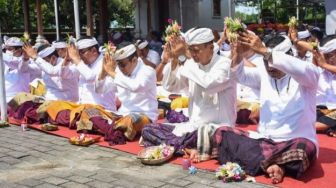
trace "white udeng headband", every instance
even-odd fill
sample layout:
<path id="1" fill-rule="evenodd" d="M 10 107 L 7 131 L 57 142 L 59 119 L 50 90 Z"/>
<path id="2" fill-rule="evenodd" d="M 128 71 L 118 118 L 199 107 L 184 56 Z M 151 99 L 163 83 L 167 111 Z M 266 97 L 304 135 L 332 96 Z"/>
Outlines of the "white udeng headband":
<path id="1" fill-rule="evenodd" d="M 304 39 L 310 37 L 310 32 L 307 30 L 303 31 L 298 32 L 298 39 Z"/>
<path id="2" fill-rule="evenodd" d="M 84 39 L 77 41 L 77 47 L 80 51 L 80 49 L 84 49 L 89 47 L 94 46 L 98 44 L 97 40 L 94 38 L 90 39 Z"/>
<path id="3" fill-rule="evenodd" d="M 56 49 L 65 48 L 67 47 L 67 43 L 62 41 L 60 42 L 58 42 L 54 41 L 53 43 L 52 41 L 52 46 L 56 48 Z"/>
<path id="4" fill-rule="evenodd" d="M 328 53 L 334 51 L 336 48 L 336 39 L 332 39 L 332 40 L 328 42 L 324 45 L 321 47 L 319 47 L 319 51 L 325 54 L 326 53 Z"/>
<path id="5" fill-rule="evenodd" d="M 48 47 L 39 52 L 38 55 L 39 57 L 44 58 L 48 56 L 54 52 L 55 51 L 55 47 L 51 46 L 49 47 Z"/>
<path id="6" fill-rule="evenodd" d="M 285 40 L 273 48 L 272 50 L 275 51 L 285 52 L 285 53 L 291 49 L 292 45 L 291 41 L 290 40 L 287 36 L 282 36 L 286 39 Z"/>
<path id="7" fill-rule="evenodd" d="M 148 41 L 144 40 L 146 41 L 144 41 L 138 45 L 138 48 L 141 50 L 145 48 L 148 44 Z"/>

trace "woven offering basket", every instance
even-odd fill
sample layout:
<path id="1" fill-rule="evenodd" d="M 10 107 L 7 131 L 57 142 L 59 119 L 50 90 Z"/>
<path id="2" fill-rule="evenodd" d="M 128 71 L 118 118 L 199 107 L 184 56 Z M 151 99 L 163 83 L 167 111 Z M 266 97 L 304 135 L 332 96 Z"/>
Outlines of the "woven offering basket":
<path id="1" fill-rule="evenodd" d="M 172 158 L 172 157 L 174 153 L 174 147 L 168 146 L 164 146 L 167 147 L 169 150 L 169 154 L 166 156 L 165 157 L 163 156 L 159 158 L 155 159 L 148 157 L 159 148 L 163 148 L 160 146 L 153 146 L 145 148 L 138 153 L 137 157 L 143 164 L 150 165 L 158 165 L 162 164 Z"/>
<path id="2" fill-rule="evenodd" d="M 45 123 L 47 124 L 43 124 L 41 125 L 41 129 L 45 131 L 54 131 L 58 130 L 58 126 L 56 125 L 51 124 L 49 123 Z"/>
<path id="3" fill-rule="evenodd" d="M 75 136 L 70 138 L 69 137 L 69 142 L 74 145 L 83 146 L 88 146 L 94 143 L 99 141 L 100 137 L 95 138 L 87 136 L 86 136 L 83 138 L 81 140 L 79 136 Z"/>

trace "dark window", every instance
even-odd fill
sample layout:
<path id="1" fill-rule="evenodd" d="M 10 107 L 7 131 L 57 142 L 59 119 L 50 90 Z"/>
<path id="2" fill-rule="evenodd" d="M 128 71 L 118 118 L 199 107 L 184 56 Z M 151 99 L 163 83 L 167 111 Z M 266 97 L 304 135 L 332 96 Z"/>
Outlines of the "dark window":
<path id="1" fill-rule="evenodd" d="M 213 16 L 216 17 L 220 17 L 221 15 L 221 0 L 213 0 Z"/>

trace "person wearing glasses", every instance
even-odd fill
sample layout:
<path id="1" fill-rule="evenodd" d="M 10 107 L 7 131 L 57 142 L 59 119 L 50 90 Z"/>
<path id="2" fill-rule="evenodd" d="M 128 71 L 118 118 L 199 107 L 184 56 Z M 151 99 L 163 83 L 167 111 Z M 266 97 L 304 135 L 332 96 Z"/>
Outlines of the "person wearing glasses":
<path id="1" fill-rule="evenodd" d="M 115 98 L 115 94 L 113 91 L 109 92 L 99 93 L 95 92 L 95 81 L 100 73 L 103 67 L 103 54 L 99 53 L 98 43 L 96 39 L 92 37 L 83 37 L 77 40 L 77 47 L 72 43 L 68 48 L 68 54 L 71 61 L 75 66 L 80 75 L 79 78 L 79 104 L 94 104 L 103 106 L 106 110 L 116 111 Z"/>
<path id="2" fill-rule="evenodd" d="M 143 63 L 137 56 L 135 45 L 131 44 L 116 51 L 113 56 L 107 53 L 104 58 L 104 68 L 101 72 L 96 82 L 96 91 L 99 93 L 111 91 L 115 92 L 121 102 L 121 105 L 117 112 L 119 114 L 123 116 L 114 123 L 113 129 L 117 131 L 122 131 L 127 140 L 133 140 L 138 133 L 140 133 L 143 127 L 148 124 L 157 120 L 158 116 L 158 103 L 156 97 L 156 74 L 154 69 Z M 104 125 L 100 125 L 105 127 L 100 130 L 107 130 Z"/>

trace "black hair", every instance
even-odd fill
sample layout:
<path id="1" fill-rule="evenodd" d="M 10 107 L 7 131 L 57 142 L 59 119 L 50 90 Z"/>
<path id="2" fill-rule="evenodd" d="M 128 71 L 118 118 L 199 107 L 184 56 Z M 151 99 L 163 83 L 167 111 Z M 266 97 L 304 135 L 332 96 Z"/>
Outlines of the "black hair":
<path id="1" fill-rule="evenodd" d="M 130 61 L 133 61 L 131 60 L 135 57 L 137 57 L 137 53 L 135 51 L 134 53 L 126 58 Z"/>
<path id="2" fill-rule="evenodd" d="M 312 36 L 316 37 L 320 42 L 323 38 L 323 34 L 324 36 L 323 32 L 319 31 L 321 30 L 316 29 L 312 29 L 310 32 Z"/>
<path id="3" fill-rule="evenodd" d="M 320 42 L 320 46 L 323 46 L 328 42 L 334 39 L 336 39 L 336 35 L 335 34 L 333 35 L 329 35 L 321 40 Z"/>
<path id="4" fill-rule="evenodd" d="M 280 35 L 277 35 L 267 40 L 265 44 L 267 46 L 265 47 L 273 48 L 278 45 L 285 40 L 285 37 L 284 37 Z"/>

